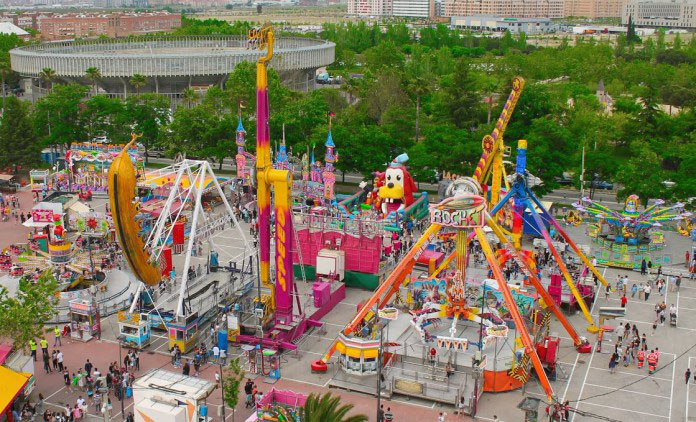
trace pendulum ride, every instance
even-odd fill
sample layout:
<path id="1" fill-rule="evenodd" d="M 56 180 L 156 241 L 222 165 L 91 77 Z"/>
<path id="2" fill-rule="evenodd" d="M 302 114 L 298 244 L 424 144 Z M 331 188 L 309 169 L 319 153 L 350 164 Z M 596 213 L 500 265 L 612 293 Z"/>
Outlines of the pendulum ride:
<path id="1" fill-rule="evenodd" d="M 234 274 L 250 275 L 253 271 L 251 263 L 255 252 L 242 230 L 222 189 L 223 180 L 215 175 L 209 162 L 201 160 L 183 160 L 165 168 L 150 172 L 137 182 L 134 169 L 127 152 L 135 140 L 136 135 L 113 162 L 109 171 L 109 194 L 115 228 L 123 254 L 139 284 L 128 312 L 118 313 L 122 341 L 140 347 L 149 343 L 149 327 L 166 328 L 169 339 L 169 348 L 176 346 L 185 353 L 196 346 L 200 327 L 214 316 L 244 282 L 231 283 Z M 230 252 L 215 239 L 225 239 L 230 222 L 236 231 L 234 238 L 242 242 L 241 252 Z M 213 207 L 206 204 L 219 199 L 224 207 L 224 211 L 216 213 Z M 136 189 L 150 189 L 154 192 L 144 197 L 135 197 Z M 219 254 L 224 255 L 230 267 L 219 266 Z M 220 280 L 222 269 L 230 272 L 228 280 Z M 146 217 L 154 221 L 146 226 Z M 248 264 L 248 270 L 238 270 Z M 153 293 L 157 287 L 159 295 Z"/>

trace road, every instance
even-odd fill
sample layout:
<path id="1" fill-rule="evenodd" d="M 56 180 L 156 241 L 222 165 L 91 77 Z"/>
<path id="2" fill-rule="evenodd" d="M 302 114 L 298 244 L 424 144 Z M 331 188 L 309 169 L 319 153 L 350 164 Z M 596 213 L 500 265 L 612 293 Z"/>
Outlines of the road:
<path id="1" fill-rule="evenodd" d="M 554 190 L 542 197 L 543 200 L 568 204 L 575 202 L 580 198 L 580 191 L 573 189 L 562 188 Z M 613 209 L 617 209 L 621 208 L 623 204 L 617 202 L 616 196 L 615 192 L 611 191 L 597 190 L 594 195 L 594 199 L 600 202 L 606 206 Z M 365 179 L 362 175 L 355 173 L 346 173 L 344 180 L 339 173 L 337 179 L 338 181 L 356 185 Z M 229 171 L 234 171 L 236 167 L 234 158 L 226 158 L 223 162 L 222 170 Z M 165 164 L 169 165 L 174 163 L 174 160 L 170 158 L 149 158 L 149 162 L 159 164 Z M 437 185 L 430 183 L 419 183 L 419 188 L 431 191 L 437 191 Z M 217 171 L 219 164 L 215 163 L 212 167 Z M 585 195 L 589 196 L 589 190 L 585 190 Z"/>

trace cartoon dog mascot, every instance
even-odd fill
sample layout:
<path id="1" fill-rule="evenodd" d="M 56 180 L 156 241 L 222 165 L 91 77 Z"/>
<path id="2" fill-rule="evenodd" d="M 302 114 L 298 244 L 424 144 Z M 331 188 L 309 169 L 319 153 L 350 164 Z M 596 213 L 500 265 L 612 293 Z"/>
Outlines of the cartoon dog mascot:
<path id="1" fill-rule="evenodd" d="M 403 210 L 414 202 L 413 192 L 417 190 L 417 186 L 404 165 L 409 159 L 408 155 L 404 153 L 395 158 L 385 172 L 380 178 L 382 185 L 379 189 L 378 195 L 381 200 L 381 207 L 382 213 L 386 216 L 393 212 L 397 212 Z"/>

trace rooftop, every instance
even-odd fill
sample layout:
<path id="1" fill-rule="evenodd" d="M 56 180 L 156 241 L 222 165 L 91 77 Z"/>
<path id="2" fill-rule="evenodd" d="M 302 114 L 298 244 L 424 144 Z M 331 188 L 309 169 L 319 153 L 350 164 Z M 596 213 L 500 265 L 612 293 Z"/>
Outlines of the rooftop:
<path id="1" fill-rule="evenodd" d="M 161 369 L 154 369 L 134 381 L 134 387 L 147 388 L 158 390 L 164 393 L 170 393 L 176 395 L 186 396 L 198 400 L 205 398 L 215 389 L 215 384 L 207 380 L 201 378 L 193 377 Z"/>
<path id="2" fill-rule="evenodd" d="M 18 36 L 26 36 L 30 34 L 26 31 L 10 22 L 0 22 L 0 33 L 5 34 L 14 34 Z"/>

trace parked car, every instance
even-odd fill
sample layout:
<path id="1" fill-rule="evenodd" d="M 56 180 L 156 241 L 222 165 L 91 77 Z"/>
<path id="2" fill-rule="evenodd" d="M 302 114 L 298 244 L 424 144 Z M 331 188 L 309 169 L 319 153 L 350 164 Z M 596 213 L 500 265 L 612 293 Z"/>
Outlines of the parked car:
<path id="1" fill-rule="evenodd" d="M 163 150 L 151 149 L 149 150 L 148 150 L 146 155 L 149 157 L 154 158 L 163 158 L 166 156 Z"/>
<path id="2" fill-rule="evenodd" d="M 556 182 L 563 186 L 567 186 L 572 185 L 573 181 L 572 179 L 564 177 L 556 177 Z"/>
<path id="3" fill-rule="evenodd" d="M 614 184 L 606 181 L 603 181 L 595 180 L 590 182 L 590 187 L 597 189 L 613 190 L 614 188 Z"/>

